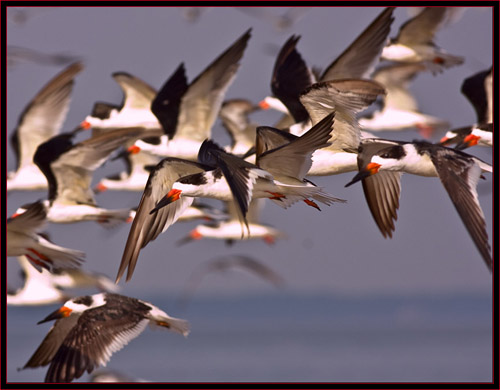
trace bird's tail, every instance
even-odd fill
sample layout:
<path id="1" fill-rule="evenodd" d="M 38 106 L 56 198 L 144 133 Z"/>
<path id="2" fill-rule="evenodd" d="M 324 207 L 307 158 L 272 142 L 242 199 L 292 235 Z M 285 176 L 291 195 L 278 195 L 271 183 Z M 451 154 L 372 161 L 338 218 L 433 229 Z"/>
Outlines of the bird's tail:
<path id="1" fill-rule="evenodd" d="M 190 326 L 188 321 L 182 319 L 171 317 L 167 315 L 162 316 L 156 316 L 151 322 L 151 327 L 164 327 L 172 331 L 182 334 L 183 336 L 187 337 L 190 331 Z"/>
<path id="2" fill-rule="evenodd" d="M 324 191 L 321 187 L 317 187 L 312 185 L 308 186 L 302 185 L 286 185 L 286 191 L 282 191 L 286 193 L 285 197 L 277 196 L 269 198 L 281 207 L 286 208 L 299 201 L 305 201 L 311 198 L 329 206 L 333 203 L 338 202 L 344 203 L 347 201 L 333 196 Z"/>

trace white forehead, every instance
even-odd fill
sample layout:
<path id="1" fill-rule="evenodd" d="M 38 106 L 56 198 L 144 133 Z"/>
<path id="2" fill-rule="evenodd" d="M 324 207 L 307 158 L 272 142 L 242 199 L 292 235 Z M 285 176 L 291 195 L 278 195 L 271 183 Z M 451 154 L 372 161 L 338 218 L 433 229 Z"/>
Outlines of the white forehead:
<path id="1" fill-rule="evenodd" d="M 106 303 L 104 299 L 104 294 L 97 294 L 92 296 L 92 302 L 88 305 L 81 303 L 75 303 L 74 300 L 70 300 L 65 303 L 64 306 L 67 307 L 73 311 L 78 312 L 82 312 L 87 309 L 96 307 L 104 305 Z"/>

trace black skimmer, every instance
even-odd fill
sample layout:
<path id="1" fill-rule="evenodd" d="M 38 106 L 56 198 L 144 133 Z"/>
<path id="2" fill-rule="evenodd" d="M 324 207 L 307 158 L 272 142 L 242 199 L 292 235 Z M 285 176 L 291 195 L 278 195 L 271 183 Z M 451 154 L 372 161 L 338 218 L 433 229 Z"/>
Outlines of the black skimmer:
<path id="1" fill-rule="evenodd" d="M 226 168 L 216 168 L 214 164 L 209 165 L 181 159 L 168 157 L 162 160 L 151 172 L 131 227 L 124 251 L 116 280 L 117 283 L 128 267 L 127 282 L 131 278 L 136 265 L 140 250 L 178 220 L 183 211 L 193 203 L 194 197 L 212 197 L 216 199 L 227 201 L 237 201 L 241 217 L 244 219 L 255 182 L 259 177 L 272 182 L 272 175 L 237 157 L 227 154 L 231 160 L 223 163 Z M 210 154 L 210 148 L 214 146 L 206 141 L 200 149 L 200 153 Z M 218 150 L 211 153 L 219 153 L 219 157 L 223 151 Z M 224 178 L 224 174 L 228 174 L 229 178 Z M 174 188 L 175 183 L 181 188 Z"/>
<path id="2" fill-rule="evenodd" d="M 308 68 L 306 63 L 298 52 L 296 46 L 300 36 L 293 36 L 289 38 L 280 51 L 275 63 L 271 84 L 271 89 L 275 97 L 267 97 L 259 104 L 263 108 L 273 108 L 286 114 L 289 113 L 293 119 L 285 117 L 274 126 L 279 128 L 290 127 L 290 132 L 299 135 L 310 127 L 308 114 L 299 100 L 301 94 L 308 88 L 317 81 L 327 81 L 332 80 L 369 78 L 379 60 L 380 55 L 387 40 L 391 25 L 394 19 L 392 15 L 394 8 L 388 7 L 382 11 L 372 23 L 319 75 Z"/>
<path id="3" fill-rule="evenodd" d="M 20 289 L 7 294 L 7 305 L 46 305 L 56 303 L 62 303 L 69 299 L 73 294 L 67 289 L 73 289 L 92 288 L 108 292 L 116 292 L 119 287 L 104 275 L 97 273 L 85 271 L 80 268 L 70 269 L 54 269 L 50 274 L 45 268 L 39 272 L 35 271 L 26 256 L 19 256 L 17 259 L 20 265 L 24 283 Z"/>
<path id="4" fill-rule="evenodd" d="M 300 97 L 300 101 L 306 109 L 313 123 L 317 123 L 326 113 L 335 110 L 335 121 L 331 132 L 330 145 L 315 151 L 312 157 L 312 165 L 307 174 L 313 176 L 319 176 L 337 174 L 357 170 L 357 147 L 366 134 L 361 132 L 355 115 L 363 110 L 375 101 L 377 97 L 385 94 L 385 89 L 379 83 L 369 80 L 345 79 L 343 80 L 334 80 L 317 83 L 306 89 Z"/>
<path id="5" fill-rule="evenodd" d="M 42 173 L 33 162 L 33 155 L 39 145 L 59 133 L 68 112 L 75 76 L 83 69 L 83 65 L 78 62 L 69 66 L 49 81 L 28 104 L 19 118 L 17 127 L 10 138 L 17 160 L 17 170 L 8 173 L 7 184 L 7 191 L 14 190 L 34 190 L 47 188 L 47 181 Z"/>
<path id="6" fill-rule="evenodd" d="M 413 142 L 400 142 L 399 144 L 376 150 L 364 149 L 363 145 L 360 146 L 360 153 L 364 166 L 360 168 L 359 172 L 347 186 L 369 176 L 386 171 L 404 172 L 422 176 L 439 177 L 457 211 L 486 264 L 489 270 L 492 271 L 492 259 L 484 215 L 478 200 L 476 187 L 482 172 L 492 172 L 492 166 L 475 157 L 460 151 L 424 141 L 415 141 Z"/>
<path id="7" fill-rule="evenodd" d="M 196 240 L 200 240 L 204 238 L 223 240 L 228 244 L 232 244 L 235 240 L 261 239 L 270 244 L 274 244 L 276 239 L 286 237 L 284 233 L 276 229 L 271 226 L 260 223 L 260 215 L 263 205 L 264 199 L 252 199 L 249 205 L 247 214 L 248 230 L 248 234 L 243 234 L 241 222 L 237 211 L 233 202 L 226 202 L 226 207 L 229 215 L 229 219 L 222 221 L 214 222 L 210 224 L 202 224 L 198 225 L 184 238 L 178 241 L 177 244 L 180 245 Z"/>
<path id="8" fill-rule="evenodd" d="M 161 126 L 156 117 L 151 110 L 151 104 L 157 93 L 155 89 L 141 79 L 126 72 L 116 72 L 111 75 L 123 91 L 123 102 L 120 107 L 101 102 L 95 102 L 92 112 L 80 125 L 85 128 L 92 128 L 92 136 L 98 135 L 106 131 L 134 127 L 154 130 L 161 130 Z M 123 158 L 127 169 L 119 174 L 104 178 L 97 184 L 94 190 L 97 193 L 110 190 L 143 191 L 149 174 L 144 165 L 155 165 L 159 162 L 159 158 L 143 152 L 137 147 L 133 146 L 135 139 L 124 144 L 125 152 L 119 155 Z M 159 142 L 159 137 L 151 136 L 149 141 L 144 137 L 145 142 Z M 147 131 L 144 136 L 147 137 Z"/>
<path id="9" fill-rule="evenodd" d="M 381 55 L 381 59 L 400 62 L 417 62 L 428 61 L 432 66 L 431 71 L 435 73 L 447 68 L 461 64 L 465 61 L 463 57 L 450 54 L 434 43 L 435 35 L 449 20 L 450 15 L 453 11 L 453 7 L 426 7 L 422 12 L 405 22 L 400 28 L 397 37 L 393 38 L 390 42 L 383 50 Z"/>
<path id="10" fill-rule="evenodd" d="M 273 189 L 256 185 L 253 192 L 253 198 L 268 198 L 285 208 L 299 200 L 303 200 L 307 204 L 319 209 L 315 202 L 309 199 L 304 199 L 304 194 L 309 193 L 305 198 L 312 198 L 327 205 L 337 202 L 345 202 L 345 200 L 335 198 L 326 193 L 305 178 L 312 165 L 312 156 L 315 151 L 330 145 L 329 141 L 334 124 L 335 111 L 332 111 L 300 137 L 291 135 L 287 141 L 279 145 L 269 141 L 269 134 L 282 132 L 280 130 L 263 126 L 257 127 L 256 154 L 256 165 L 272 174 L 274 179 L 273 184 L 277 188 Z"/>
<path id="11" fill-rule="evenodd" d="M 417 101 L 410 92 L 408 87 L 411 81 L 421 72 L 429 70 L 429 62 L 410 62 L 406 63 L 396 63 L 382 66 L 377 69 L 372 78 L 386 88 L 386 95 L 383 101 L 381 110 L 373 112 L 370 117 L 360 118 L 358 121 L 361 127 L 370 131 L 400 131 L 406 129 L 416 128 L 424 138 L 430 138 L 433 132 L 449 128 L 449 123 L 439 118 L 419 112 Z"/>
<path id="12" fill-rule="evenodd" d="M 237 155 L 246 155 L 249 150 L 253 148 L 255 144 L 256 132 L 257 124 L 251 123 L 249 117 L 250 114 L 260 109 L 259 105 L 255 105 L 246 99 L 231 99 L 225 101 L 222 105 L 219 114 L 223 125 L 231 139 L 231 143 L 226 149 L 227 152 Z"/>
<path id="13" fill-rule="evenodd" d="M 492 68 L 475 74 L 465 79 L 462 85 L 461 90 L 473 106 L 476 113 L 477 120 L 475 125 L 463 127 L 457 129 L 451 130 L 441 139 L 440 143 L 445 146 L 451 144 L 456 143 L 456 148 L 461 150 L 474 145 L 493 147 L 493 99 Z"/>
<path id="14" fill-rule="evenodd" d="M 80 296 L 67 301 L 61 308 L 55 311 L 37 324 L 57 320 L 38 348 L 22 369 L 35 368 L 50 365 L 45 378 L 45 382 L 50 383 L 70 382 L 82 376 L 86 370 L 90 374 L 95 368 L 106 365 L 113 353 L 121 349 L 130 341 L 143 332 L 148 325 L 153 328 L 164 328 L 187 336 L 189 332 L 189 325 L 187 321 L 172 317 L 160 309 L 150 303 L 134 298 L 111 293 L 102 293 L 89 296 Z"/>
<path id="15" fill-rule="evenodd" d="M 204 262 L 194 269 L 186 283 L 180 295 L 179 302 L 179 306 L 185 307 L 189 302 L 202 281 L 208 274 L 218 272 L 225 272 L 233 270 L 240 270 L 248 272 L 273 285 L 277 288 L 282 288 L 285 284 L 283 277 L 262 262 L 246 255 L 229 255 L 212 259 Z"/>
<path id="16" fill-rule="evenodd" d="M 376 82 L 368 80 L 354 80 L 344 79 L 317 83 L 310 87 L 301 95 L 300 100 L 309 113 L 313 123 L 331 110 L 336 109 L 336 118 L 330 140 L 331 146 L 314 151 L 312 158 L 312 165 L 308 172 L 309 176 L 321 176 L 339 174 L 358 170 L 358 147 L 361 143 L 369 145 L 376 144 L 384 147 L 395 144 L 389 140 L 376 138 L 360 130 L 355 115 L 370 105 L 380 95 L 385 93 L 384 88 Z M 393 201 L 395 195 L 399 199 L 399 172 L 385 172 L 379 175 L 362 180 L 365 197 L 376 223 L 384 237 L 391 237 L 394 229 L 393 221 L 397 218 L 396 211 L 399 203 Z M 373 208 L 372 205 L 385 204 L 390 199 L 394 208 L 387 207 Z"/>
<path id="17" fill-rule="evenodd" d="M 68 223 L 89 220 L 96 220 L 104 226 L 112 226 L 116 223 L 127 221 L 131 217 L 129 209 L 107 210 L 97 206 L 92 189 L 90 187 L 93 172 L 107 160 L 113 151 L 131 139 L 140 137 L 145 133 L 143 128 L 131 128 L 109 131 L 75 144 L 72 141 L 74 133 L 62 134 L 52 138 L 39 146 L 34 156 L 34 161 L 46 177 L 49 184 L 47 206 L 48 210 L 47 217 L 49 221 L 59 223 Z"/>
<path id="18" fill-rule="evenodd" d="M 158 157 L 146 152 L 142 152 L 139 147 L 133 145 L 127 145 L 132 142 L 127 142 L 124 146 L 125 150 L 113 159 L 122 158 L 126 166 L 126 170 L 114 175 L 108 176 L 100 180 L 94 189 L 94 193 L 100 193 L 108 190 L 127 191 L 143 191 L 150 173 L 147 168 L 147 166 L 155 166 L 160 160 Z"/>
<path id="19" fill-rule="evenodd" d="M 123 102 L 121 106 L 115 106 L 111 104 L 99 102 L 95 103 L 91 114 L 87 116 L 81 124 L 82 128 L 93 128 L 93 136 L 107 130 L 113 130 L 121 128 L 138 127 L 159 129 L 160 125 L 156 117 L 151 110 L 151 104 L 157 93 L 157 91 L 144 81 L 126 72 L 116 72 L 111 75 L 123 91 Z"/>
<path id="20" fill-rule="evenodd" d="M 276 180 L 271 173 L 234 155 L 229 154 L 209 140 L 204 141 L 199 151 L 199 163 L 173 158 L 164 158 L 151 172 L 128 237 L 116 280 L 118 282 L 127 268 L 127 282 L 131 278 L 141 249 L 163 232 L 177 220 L 185 208 L 191 204 L 194 197 L 206 197 L 235 202 L 241 221 L 248 225 L 245 218 L 251 198 L 269 198 L 284 209 L 301 199 L 309 205 L 319 209 L 317 205 L 311 198 L 328 205 L 334 202 L 345 202 L 326 193 L 320 188 L 303 179 L 310 165 L 310 156 L 315 147 L 326 146 L 333 123 L 334 113 L 330 113 L 303 137 L 279 148 L 263 153 L 259 158 L 260 162 L 278 175 Z"/>
<path id="21" fill-rule="evenodd" d="M 156 145 L 137 140 L 136 145 L 142 150 L 163 157 L 167 156 L 182 158 L 195 161 L 201 144 L 205 139 L 210 138 L 212 128 L 221 107 L 226 91 L 232 83 L 239 68 L 239 64 L 251 35 L 249 30 L 244 34 L 214 61 L 188 85 L 183 64 L 181 64 L 159 91 L 152 103 L 151 108 L 161 124 L 165 134 L 160 137 L 161 143 Z"/>
<path id="22" fill-rule="evenodd" d="M 54 244 L 44 237 L 41 232 L 47 220 L 47 213 L 44 205 L 41 201 L 37 201 L 29 206 L 23 213 L 15 214 L 7 220 L 7 256 L 18 256 L 25 255 L 36 269 L 41 272 L 42 268 L 52 271 L 59 268 L 71 268 L 78 267 L 85 257 L 85 253 L 81 251 L 65 248 Z"/>
<path id="23" fill-rule="evenodd" d="M 24 305 L 47 305 L 55 303 L 61 303 L 65 301 L 69 298 L 62 290 L 55 285 L 51 283 L 50 273 L 46 269 L 42 269 L 41 272 L 35 270 L 30 264 L 30 262 L 25 255 L 16 257 L 22 269 L 22 275 L 24 280 L 22 288 L 7 293 L 7 305 L 15 305 L 19 306 Z"/>

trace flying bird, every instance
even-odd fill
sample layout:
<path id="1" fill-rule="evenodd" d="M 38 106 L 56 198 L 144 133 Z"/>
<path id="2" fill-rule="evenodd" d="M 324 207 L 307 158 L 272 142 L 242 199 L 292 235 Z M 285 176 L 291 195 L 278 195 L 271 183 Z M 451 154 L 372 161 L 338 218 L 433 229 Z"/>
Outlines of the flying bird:
<path id="1" fill-rule="evenodd" d="M 385 60 L 401 62 L 418 62 L 426 61 L 433 65 L 431 71 L 434 73 L 440 72 L 447 68 L 460 65 L 464 62 L 464 57 L 453 55 L 438 46 L 434 41 L 436 33 L 445 26 L 450 19 L 450 14 L 454 12 L 452 7 L 426 7 L 422 12 L 407 21 L 400 27 L 398 35 L 390 41 L 388 45 L 382 51 L 381 58 Z"/>
<path id="2" fill-rule="evenodd" d="M 38 324 L 56 320 L 45 338 L 22 369 L 49 366 L 45 379 L 45 383 L 55 383 L 70 382 L 82 376 L 86 370 L 89 374 L 98 366 L 105 366 L 113 354 L 124 347 L 130 341 L 144 331 L 147 325 L 153 328 L 165 328 L 174 332 L 187 336 L 189 332 L 189 325 L 187 321 L 172 317 L 157 307 L 147 302 L 134 298 L 111 293 L 102 293 L 89 296 L 80 296 L 67 301 L 62 307 L 50 314 Z"/>
<path id="3" fill-rule="evenodd" d="M 33 157 L 38 146 L 59 133 L 68 113 L 75 76 L 84 69 L 82 63 L 76 62 L 67 67 L 48 82 L 35 96 L 25 108 L 18 120 L 17 126 L 10 138 L 11 144 L 16 157 L 16 171 L 7 172 L 7 191 L 16 190 L 35 190 L 47 188 L 47 181 L 41 171 L 33 162 Z M 83 129 L 79 127 L 75 132 Z"/>
<path id="4" fill-rule="evenodd" d="M 85 257 L 85 253 L 81 251 L 65 248 L 55 244 L 45 238 L 42 232 L 46 222 L 47 213 L 45 207 L 41 201 L 37 201 L 28 206 L 25 211 L 20 214 L 16 213 L 11 217 L 7 219 L 7 234 L 6 239 L 7 245 L 6 256 L 20 256 L 24 255 L 39 272 L 44 268 L 50 271 L 60 268 L 71 268 L 78 267 Z"/>
<path id="5" fill-rule="evenodd" d="M 479 251 L 489 270 L 492 271 L 492 262 L 491 251 L 486 230 L 486 224 L 483 212 L 479 203 L 476 187 L 482 172 L 492 172 L 492 167 L 478 158 L 457 150 L 423 141 L 415 141 L 413 142 L 400 142 L 396 145 L 375 150 L 363 149 L 362 145 L 359 152 L 364 166 L 360 168 L 359 172 L 346 186 L 350 185 L 366 177 L 386 171 L 404 172 L 422 176 L 438 177 L 445 188 L 462 221 Z"/>

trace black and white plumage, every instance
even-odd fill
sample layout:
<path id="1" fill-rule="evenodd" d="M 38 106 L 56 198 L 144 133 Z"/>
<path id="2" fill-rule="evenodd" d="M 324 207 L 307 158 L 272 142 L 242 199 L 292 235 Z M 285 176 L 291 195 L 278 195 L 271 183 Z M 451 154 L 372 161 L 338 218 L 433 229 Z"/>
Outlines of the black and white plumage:
<path id="1" fill-rule="evenodd" d="M 345 200 L 333 197 L 309 181 L 305 177 L 313 164 L 312 155 L 317 150 L 330 145 L 329 141 L 334 124 L 335 112 L 331 112 L 300 137 L 289 134 L 280 136 L 280 130 L 262 126 L 257 128 L 256 151 L 257 149 L 256 165 L 260 168 L 265 170 L 273 175 L 276 189 L 272 190 L 255 186 L 253 198 L 268 197 L 265 193 L 273 193 L 270 199 L 282 207 L 286 207 L 300 199 L 309 205 L 319 208 L 309 197 L 327 205 L 337 202 L 345 202 Z"/>
<path id="2" fill-rule="evenodd" d="M 183 177 L 207 171 L 211 168 L 198 163 L 175 158 L 165 158 L 159 162 L 151 172 L 147 182 L 129 233 L 117 275 L 116 282 L 118 282 L 128 267 L 127 282 L 131 278 L 136 265 L 140 250 L 178 219 L 183 210 L 191 204 L 193 199 L 189 197 L 182 197 L 170 206 L 159 209 L 155 212 L 151 212 L 164 197 L 179 197 L 178 192 L 171 192 L 174 182 Z"/>
<path id="3" fill-rule="evenodd" d="M 436 45 L 434 41 L 436 33 L 448 23 L 450 19 L 450 14 L 453 13 L 453 7 L 426 7 L 422 12 L 407 21 L 400 27 L 398 35 L 392 39 L 382 52 L 381 58 L 389 61 L 406 62 L 418 62 L 427 61 L 433 65 L 432 70 L 435 73 L 441 71 L 446 68 L 459 65 L 464 62 L 464 57 L 453 55 L 448 53 L 443 49 Z"/>
<path id="4" fill-rule="evenodd" d="M 144 81 L 137 77 L 125 72 L 116 72 L 111 75 L 120 87 L 123 93 L 123 103 L 119 106 L 101 102 L 95 102 L 91 115 L 90 113 L 80 125 L 87 128 L 91 127 L 93 132 L 93 136 L 97 135 L 105 131 L 114 130 L 121 128 L 136 127 L 159 129 L 160 125 L 157 119 L 150 109 L 151 104 L 156 94 L 156 90 Z"/>
<path id="5" fill-rule="evenodd" d="M 207 197 L 227 201 L 236 202 L 242 222 L 246 223 L 245 217 L 252 195 L 253 188 L 258 178 L 272 183 L 272 176 L 266 172 L 238 157 L 227 153 L 217 145 L 207 139 L 200 148 L 199 155 L 199 163 L 181 159 L 168 157 L 164 159 L 152 170 L 144 191 L 129 234 L 119 269 L 116 281 L 118 282 L 128 267 L 127 282 L 131 278 L 141 249 L 176 222 L 187 207 L 191 205 L 195 197 Z"/>
<path id="6" fill-rule="evenodd" d="M 26 256 L 18 256 L 17 259 L 20 265 L 24 282 L 23 286 L 17 290 L 7 294 L 7 304 L 20 306 L 31 305 L 46 305 L 56 303 L 63 303 L 71 297 L 77 295 L 72 293 L 67 289 L 75 289 L 90 288 L 108 292 L 116 292 L 119 288 L 111 280 L 104 275 L 99 273 L 86 271 L 81 268 L 55 269 L 49 272 L 43 268 L 40 273 L 34 269 Z"/>
<path id="7" fill-rule="evenodd" d="M 206 139 L 211 138 L 211 129 L 216 119 L 224 99 L 225 93 L 234 80 L 240 65 L 239 62 L 243 55 L 251 35 L 251 29 L 249 29 L 218 57 L 188 85 L 184 65 L 180 65 L 174 73 L 165 83 L 159 91 L 152 103 L 151 109 L 161 123 L 164 133 L 161 137 L 160 144 L 154 145 L 141 141 L 135 143 L 142 150 L 163 157 L 177 157 L 195 161 L 201 144 Z"/>
<path id="8" fill-rule="evenodd" d="M 260 109 L 259 105 L 255 105 L 246 99 L 230 99 L 225 101 L 224 101 L 219 112 L 219 116 L 223 125 L 231 139 L 231 143 L 226 149 L 229 153 L 237 155 L 244 155 L 255 145 L 256 132 L 257 124 L 251 123 L 249 117 L 250 114 Z"/>
<path id="9" fill-rule="evenodd" d="M 145 131 L 144 137 L 145 143 L 149 139 L 153 142 L 159 142 L 159 137 L 162 133 L 160 124 L 151 110 L 151 104 L 156 95 L 156 90 L 143 80 L 126 72 L 116 72 L 111 75 L 123 91 L 123 101 L 120 106 L 99 102 L 95 103 L 91 114 L 86 117 L 81 126 L 87 128 L 92 128 L 92 135 L 96 136 L 108 131 L 126 128 L 137 127 L 152 131 L 151 136 Z M 149 175 L 144 166 L 158 164 L 159 158 L 141 151 L 133 146 L 135 138 L 123 144 L 126 151 L 120 155 L 126 166 L 126 170 L 118 174 L 101 179 L 95 188 L 96 193 L 108 190 L 142 191 Z"/>
<path id="10" fill-rule="evenodd" d="M 462 84 L 461 91 L 469 101 L 473 107 L 476 113 L 476 123 L 472 125 L 466 126 L 448 131 L 444 137 L 440 140 L 441 144 L 446 146 L 455 143 L 455 148 L 461 150 L 474 145 L 493 147 L 493 97 L 492 68 L 475 74 L 465 79 Z"/>
<path id="11" fill-rule="evenodd" d="M 110 131 L 77 143 L 73 144 L 74 133 L 62 134 L 52 138 L 39 146 L 34 156 L 34 161 L 47 178 L 48 184 L 48 219 L 52 222 L 61 223 L 76 222 L 86 220 L 96 220 L 105 224 L 128 220 L 131 211 L 127 209 L 109 210 L 98 208 L 93 192 L 90 186 L 94 170 L 101 166 L 110 156 L 112 152 L 129 140 L 141 137 L 144 133 L 144 128 L 131 128 Z"/>
<path id="12" fill-rule="evenodd" d="M 30 190 L 47 188 L 47 182 L 41 171 L 33 162 L 33 156 L 38 146 L 59 133 L 68 112 L 75 76 L 84 69 L 82 63 L 78 62 L 67 67 L 48 82 L 28 104 L 19 118 L 17 126 L 10 139 L 17 160 L 16 171 L 8 172 L 7 190 Z"/>
<path id="13" fill-rule="evenodd" d="M 422 176 L 439 177 L 466 228 L 490 271 L 492 270 L 492 262 L 491 251 L 486 230 L 486 224 L 483 212 L 479 203 L 476 187 L 482 172 L 492 172 L 492 167 L 478 158 L 457 150 L 422 141 L 401 142 L 397 145 L 380 149 L 369 158 L 364 159 L 364 166 L 348 185 L 352 184 L 361 179 L 384 171 L 391 171 L 404 172 Z"/>
<path id="14" fill-rule="evenodd" d="M 94 295 L 74 298 L 68 301 L 60 308 L 37 323 L 42 323 L 53 320 L 57 320 L 38 348 L 23 368 L 36 368 L 50 364 L 44 382 L 51 383 L 70 382 L 82 376 L 86 370 L 90 374 L 95 368 L 106 365 L 113 353 L 121 349 L 133 339 L 143 332 L 148 325 L 154 328 L 165 328 L 183 335 L 187 336 L 189 332 L 189 325 L 187 321 L 171 317 L 166 313 L 152 304 L 138 299 L 111 293 L 102 293 Z"/>
<path id="15" fill-rule="evenodd" d="M 305 108 L 303 107 L 298 98 L 301 92 L 315 82 L 316 78 L 300 54 L 295 48 L 301 36 L 292 35 L 285 43 L 277 56 L 273 70 L 271 82 L 271 90 L 274 96 L 285 106 L 289 113 L 293 118 L 294 123 L 305 122 L 308 118 L 308 114 Z"/>
<path id="16" fill-rule="evenodd" d="M 442 119 L 421 112 L 416 99 L 409 90 L 410 84 L 420 73 L 428 71 L 431 69 L 429 61 L 422 62 L 394 63 L 381 66 L 374 72 L 373 79 L 382 85 L 386 90 L 386 94 L 381 105 L 380 110 L 375 111 L 368 117 L 359 118 L 359 123 L 362 128 L 371 131 L 398 131 L 415 128 L 419 130 L 422 136 L 426 138 L 430 137 L 434 131 L 443 130 L 449 128 L 449 123 Z"/>
<path id="17" fill-rule="evenodd" d="M 271 84 L 271 88 L 275 98 L 267 97 L 261 102 L 261 106 L 265 108 L 271 107 L 283 112 L 289 112 L 296 124 L 289 129 L 295 134 L 300 135 L 301 129 L 310 127 L 308 112 L 301 103 L 300 98 L 304 91 L 317 81 L 322 82 L 331 80 L 352 79 L 369 79 L 377 63 L 390 31 L 390 27 L 394 19 L 392 15 L 394 8 L 389 7 L 383 10 L 371 24 L 319 75 L 309 69 L 305 61 L 296 49 L 299 36 L 292 36 L 283 46 L 276 60 Z M 275 126 L 280 128 L 293 125 L 293 121 L 284 118 Z"/>
<path id="18" fill-rule="evenodd" d="M 286 234 L 270 225 L 264 224 L 260 221 L 260 215 L 265 202 L 263 198 L 253 199 L 249 205 L 246 217 L 247 225 L 242 226 L 238 211 L 235 206 L 234 202 L 226 202 L 226 210 L 228 214 L 228 219 L 221 221 L 215 221 L 208 224 L 201 224 L 192 229 L 187 236 L 177 241 L 178 246 L 195 240 L 199 240 L 205 238 L 223 240 L 230 246 L 234 241 L 254 239 L 261 239 L 270 244 L 274 244 L 276 239 L 286 237 Z M 243 231 L 246 227 L 248 231 L 248 235 Z"/>
<path id="19" fill-rule="evenodd" d="M 45 206 L 42 201 L 38 201 L 29 205 L 23 213 L 15 214 L 7 220 L 7 234 L 6 238 L 7 246 L 7 256 L 18 256 L 25 255 L 33 266 L 41 273 L 43 267 L 50 271 L 57 269 L 71 268 L 78 267 L 85 257 L 85 253 L 81 251 L 65 248 L 51 242 L 41 234 L 47 220 L 47 212 Z"/>

